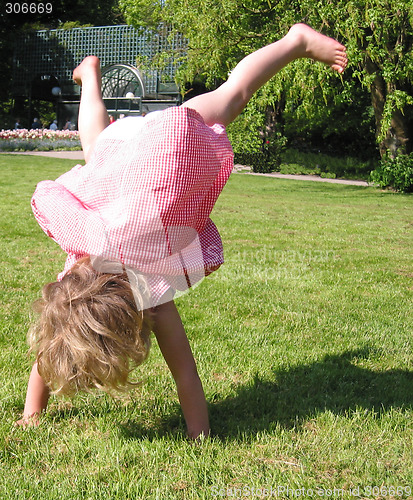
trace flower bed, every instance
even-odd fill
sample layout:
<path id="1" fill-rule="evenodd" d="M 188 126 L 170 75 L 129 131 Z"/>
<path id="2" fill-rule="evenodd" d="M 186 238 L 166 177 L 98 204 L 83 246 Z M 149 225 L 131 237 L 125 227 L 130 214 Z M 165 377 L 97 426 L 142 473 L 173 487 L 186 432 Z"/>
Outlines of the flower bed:
<path id="1" fill-rule="evenodd" d="M 30 130 L 24 129 L 16 130 L 4 130 L 0 131 L 0 151 L 6 152 L 21 151 L 26 151 L 73 150 L 77 150 L 81 149 L 80 139 L 78 131 L 60 130 L 55 131 L 47 129 L 34 129 Z"/>

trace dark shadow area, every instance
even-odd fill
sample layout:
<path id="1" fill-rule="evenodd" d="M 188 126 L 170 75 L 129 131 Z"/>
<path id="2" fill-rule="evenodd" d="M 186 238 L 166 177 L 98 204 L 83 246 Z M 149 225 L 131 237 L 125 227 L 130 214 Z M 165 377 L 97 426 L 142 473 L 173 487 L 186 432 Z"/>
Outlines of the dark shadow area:
<path id="1" fill-rule="evenodd" d="M 58 37 L 52 32 L 45 33 L 41 32 L 29 32 L 21 35 L 16 44 L 14 58 L 15 56 L 15 62 L 13 78 L 13 94 L 18 95 L 27 96 L 28 92 L 28 87 L 35 78 L 43 74 L 54 75 L 62 88 L 62 95 L 71 95 L 75 93 L 75 85 L 72 81 L 72 72 L 76 64 L 74 53 L 72 48 L 66 47 Z M 37 97 L 36 93 L 32 97 Z"/>
<path id="2" fill-rule="evenodd" d="M 359 408 L 375 412 L 378 417 L 394 408 L 412 409 L 413 405 L 413 372 L 401 370 L 393 370 L 378 372 L 356 366 L 357 362 L 368 358 L 371 352 L 368 348 L 336 355 L 329 355 L 320 361 L 283 370 L 274 369 L 274 383 L 257 376 L 247 385 L 240 387 L 235 396 L 221 400 L 218 394 L 213 402 L 209 402 L 209 409 L 212 433 L 214 437 L 225 439 L 235 439 L 241 436 L 255 436 L 257 432 L 268 431 L 279 425 L 287 429 L 298 428 L 311 418 L 323 411 L 330 411 L 338 415 L 346 415 Z M 150 429 L 138 421 L 129 421 L 118 425 L 124 439 L 156 439 L 163 436 L 185 436 L 185 424 L 179 408 L 177 404 L 169 415 L 159 415 L 159 420 Z"/>
<path id="3" fill-rule="evenodd" d="M 254 435 L 258 432 L 267 430 L 278 424 L 286 428 L 298 427 L 319 412 L 330 411 L 338 415 L 345 415 L 359 408 L 376 412 L 378 416 L 394 408 L 412 409 L 413 403 L 413 372 L 401 370 L 393 370 L 378 372 L 356 366 L 357 360 L 368 359 L 369 351 L 365 350 L 351 351 L 338 355 L 328 355 L 321 361 L 292 368 L 286 371 L 274 369 L 274 383 L 256 376 L 251 384 L 239 388 L 236 395 L 210 404 L 211 425 L 215 434 L 223 438 L 236 437 L 241 433 Z"/>
<path id="4" fill-rule="evenodd" d="M 86 407 L 85 409 L 84 402 L 68 402 L 68 407 L 49 409 L 43 416 L 47 421 L 56 424 L 68 422 L 78 421 L 79 425 L 85 424 L 90 420 L 105 418 L 109 415 L 111 420 L 115 421 L 120 434 L 121 438 L 127 440 L 140 440 L 147 439 L 151 441 L 159 439 L 164 437 L 171 438 L 179 436 L 184 439 L 186 436 L 186 427 L 184 419 L 178 403 L 172 405 L 168 414 L 156 408 L 151 416 L 149 425 L 144 416 L 142 420 L 138 419 L 134 419 L 122 420 L 122 408 L 117 411 L 116 403 L 107 398 L 103 403 Z M 17 415 L 23 411 L 23 406 L 15 411 Z M 133 405 L 140 405 L 140 401 L 135 401 Z M 120 402 L 121 407 L 124 405 Z"/>
<path id="5" fill-rule="evenodd" d="M 77 88 L 73 81 L 71 76 L 76 63 L 72 49 L 67 47 L 51 31 L 46 34 L 39 32 L 26 32 L 19 37 L 15 44 L 14 63 L 11 92 L 15 102 L 13 112 L 15 116 L 20 118 L 22 128 L 31 128 L 33 118 L 41 116 L 41 101 L 52 102 L 58 116 L 59 122 L 59 129 L 63 127 L 65 118 L 70 118 L 75 122 L 77 121 L 76 110 L 64 109 L 64 103 L 68 100 L 78 100 L 79 96 Z M 63 116 L 65 112 L 68 116 Z"/>
<path id="6" fill-rule="evenodd" d="M 413 372 L 405 370 L 374 371 L 357 366 L 357 363 L 368 358 L 371 351 L 366 348 L 337 355 L 327 355 L 320 361 L 283 370 L 274 369 L 273 381 L 266 380 L 257 375 L 249 384 L 239 387 L 234 396 L 223 399 L 217 394 L 214 401 L 208 403 L 213 437 L 224 439 L 233 439 L 253 437 L 259 432 L 270 431 L 279 425 L 287 429 L 299 428 L 316 415 L 325 411 L 329 411 L 337 415 L 350 416 L 353 411 L 360 409 L 375 413 L 377 419 L 395 407 L 410 411 L 413 407 Z M 113 405 L 108 402 L 107 407 L 103 405 L 87 409 L 74 406 L 51 411 L 46 418 L 56 423 L 75 418 L 99 417 L 110 412 L 115 420 L 120 420 L 117 424 L 121 438 L 128 440 L 139 440 L 144 439 L 155 440 L 163 437 L 182 438 L 186 436 L 185 423 L 178 403 L 174 404 L 167 413 L 162 413 L 158 407 L 156 418 L 151 417 L 151 424 L 138 420 L 127 420 L 122 422 Z"/>
<path id="7" fill-rule="evenodd" d="M 159 415 L 157 422 L 149 427 L 140 421 L 129 420 L 118 424 L 119 431 L 122 438 L 128 440 L 138 440 L 147 439 L 151 441 L 164 437 L 171 438 L 181 437 L 182 439 L 186 439 L 186 426 L 180 409 L 178 405 L 176 405 L 176 413 L 167 415 Z"/>

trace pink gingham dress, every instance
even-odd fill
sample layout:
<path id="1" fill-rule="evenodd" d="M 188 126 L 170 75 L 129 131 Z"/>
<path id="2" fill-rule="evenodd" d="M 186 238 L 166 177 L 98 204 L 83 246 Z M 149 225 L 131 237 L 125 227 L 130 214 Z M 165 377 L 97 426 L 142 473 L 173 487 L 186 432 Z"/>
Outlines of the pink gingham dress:
<path id="1" fill-rule="evenodd" d="M 90 255 L 95 266 L 100 270 L 118 272 L 123 268 L 145 279 L 151 297 L 145 308 L 160 304 L 167 291 L 185 291 L 223 263 L 223 252 L 221 238 L 209 215 L 233 168 L 233 152 L 223 126 L 217 124 L 209 128 L 195 110 L 184 107 L 174 107 L 142 117 L 132 117 L 119 120 L 108 127 L 100 134 L 89 162 L 85 166 L 78 165 L 54 181 L 47 180 L 39 183 L 32 199 L 32 209 L 39 224 L 45 233 L 56 241 L 68 255 L 64 270 L 57 278 L 62 278 L 79 258 Z"/>

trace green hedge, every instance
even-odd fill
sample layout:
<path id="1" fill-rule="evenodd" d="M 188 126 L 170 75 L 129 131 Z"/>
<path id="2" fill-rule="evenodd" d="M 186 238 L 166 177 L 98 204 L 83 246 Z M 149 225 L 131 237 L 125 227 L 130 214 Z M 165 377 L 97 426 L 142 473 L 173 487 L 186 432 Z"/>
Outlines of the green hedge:
<path id="1" fill-rule="evenodd" d="M 258 151 L 245 151 L 237 152 L 235 149 L 234 158 L 235 163 L 237 163 L 250 166 L 255 173 L 267 173 L 276 171 L 280 171 L 280 168 L 282 160 L 282 154 L 285 149 L 287 139 L 278 133 L 274 133 L 271 137 L 264 141 Z"/>
<path id="2" fill-rule="evenodd" d="M 398 191 L 408 193 L 413 192 L 413 153 L 408 154 L 401 154 L 394 158 L 389 153 L 383 157 L 376 169 L 371 172 L 370 177 L 371 181 L 383 188 L 391 187 Z"/>

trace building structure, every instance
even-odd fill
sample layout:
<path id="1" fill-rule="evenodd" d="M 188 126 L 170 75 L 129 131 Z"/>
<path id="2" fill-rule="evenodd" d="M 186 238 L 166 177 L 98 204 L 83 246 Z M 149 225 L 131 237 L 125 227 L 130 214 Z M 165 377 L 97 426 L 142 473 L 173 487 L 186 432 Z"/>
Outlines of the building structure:
<path id="1" fill-rule="evenodd" d="M 49 30 L 40 30 L 26 33 L 17 41 L 14 56 L 12 93 L 15 99 L 27 99 L 29 103 L 29 121 L 33 99 L 54 101 L 60 127 L 67 118 L 76 123 L 81 88 L 72 81 L 72 70 L 88 55 L 95 55 L 100 58 L 102 67 L 102 90 L 105 103 L 109 113 L 117 117 L 121 115 L 138 114 L 179 104 L 180 100 L 179 90 L 174 80 L 180 57 L 185 53 L 186 43 L 181 34 L 172 34 L 168 27 L 161 25 L 157 31 L 139 31 L 128 25 Z"/>

